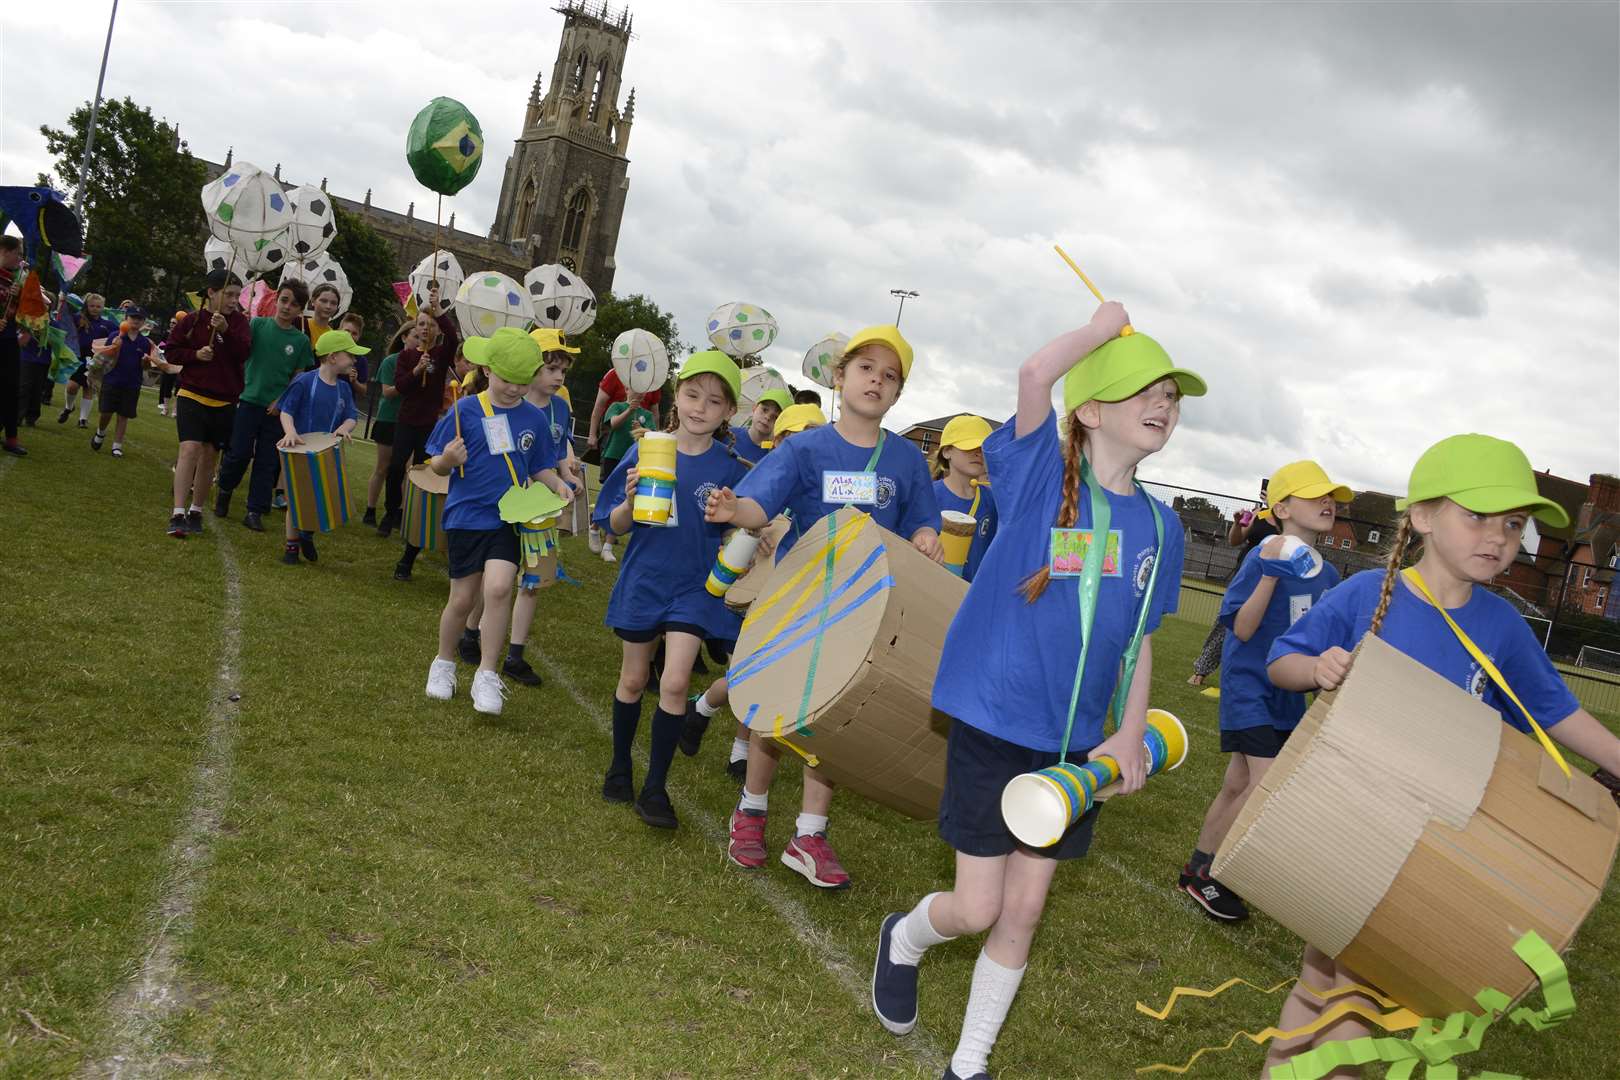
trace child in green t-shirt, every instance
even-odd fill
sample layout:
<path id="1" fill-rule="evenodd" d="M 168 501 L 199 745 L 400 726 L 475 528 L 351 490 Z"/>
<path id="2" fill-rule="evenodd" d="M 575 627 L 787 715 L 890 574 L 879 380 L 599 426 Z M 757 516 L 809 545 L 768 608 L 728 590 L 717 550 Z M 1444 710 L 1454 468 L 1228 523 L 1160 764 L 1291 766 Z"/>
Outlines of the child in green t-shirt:
<path id="1" fill-rule="evenodd" d="M 602 446 L 599 474 L 603 479 L 609 476 L 632 446 L 641 431 L 656 430 L 657 418 L 649 409 L 624 401 L 610 405 L 603 417 L 608 427 L 608 434 Z M 601 534 L 601 553 L 604 561 L 615 562 L 614 547 L 615 537 L 604 530 Z"/>

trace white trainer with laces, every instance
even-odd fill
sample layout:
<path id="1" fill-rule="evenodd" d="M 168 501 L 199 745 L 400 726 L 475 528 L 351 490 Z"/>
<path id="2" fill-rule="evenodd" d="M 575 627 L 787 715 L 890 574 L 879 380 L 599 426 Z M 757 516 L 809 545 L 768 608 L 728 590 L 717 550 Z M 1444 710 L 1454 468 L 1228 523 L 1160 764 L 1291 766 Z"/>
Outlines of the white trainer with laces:
<path id="1" fill-rule="evenodd" d="M 596 528 L 593 526 L 588 528 L 587 535 L 587 540 L 590 551 L 594 554 L 599 554 L 603 546 L 602 536 Z"/>
<path id="2" fill-rule="evenodd" d="M 614 552 L 614 545 L 606 543 L 601 546 L 601 556 L 604 562 L 613 563 L 617 561 Z"/>
<path id="3" fill-rule="evenodd" d="M 504 701 L 507 691 L 501 678 L 495 671 L 481 669 L 476 672 L 472 683 L 471 694 L 475 710 L 483 714 L 498 715 L 502 712 Z"/>
<path id="4" fill-rule="evenodd" d="M 456 665 L 454 661 L 440 659 L 435 657 L 430 666 L 426 687 L 427 697 L 437 700 L 448 700 L 453 697 L 456 687 Z"/>

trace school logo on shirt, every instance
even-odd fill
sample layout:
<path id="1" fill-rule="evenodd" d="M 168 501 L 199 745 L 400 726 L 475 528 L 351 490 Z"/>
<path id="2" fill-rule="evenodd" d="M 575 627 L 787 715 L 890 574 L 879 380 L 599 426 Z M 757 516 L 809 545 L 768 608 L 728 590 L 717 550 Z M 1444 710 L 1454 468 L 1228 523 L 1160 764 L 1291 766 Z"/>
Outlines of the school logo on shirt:
<path id="1" fill-rule="evenodd" d="M 1469 676 L 1465 684 L 1467 691 L 1477 699 L 1482 699 L 1490 684 L 1488 674 L 1476 663 L 1471 665 Z"/>
<path id="2" fill-rule="evenodd" d="M 535 437 L 535 433 L 531 430 L 525 430 L 519 435 L 518 442 L 519 449 L 526 453 L 533 448 Z"/>
<path id="3" fill-rule="evenodd" d="M 707 505 L 710 495 L 719 490 L 719 486 L 711 482 L 704 482 L 694 490 L 697 506 L 702 510 L 706 510 Z"/>
<path id="4" fill-rule="evenodd" d="M 895 497 L 896 491 L 896 483 L 892 478 L 880 476 L 877 481 L 877 497 L 876 506 L 880 509 L 888 507 Z"/>
<path id="5" fill-rule="evenodd" d="M 1138 555 L 1132 575 L 1133 588 L 1135 596 L 1140 597 L 1145 593 L 1156 558 L 1156 552 L 1152 550 L 1145 550 Z"/>
<path id="6" fill-rule="evenodd" d="M 561 444 L 562 440 L 562 430 L 559 424 L 553 422 L 550 426 L 550 436 L 554 444 Z"/>
<path id="7" fill-rule="evenodd" d="M 284 345 L 284 355 L 290 356 L 294 354 L 295 348 L 290 344 Z"/>

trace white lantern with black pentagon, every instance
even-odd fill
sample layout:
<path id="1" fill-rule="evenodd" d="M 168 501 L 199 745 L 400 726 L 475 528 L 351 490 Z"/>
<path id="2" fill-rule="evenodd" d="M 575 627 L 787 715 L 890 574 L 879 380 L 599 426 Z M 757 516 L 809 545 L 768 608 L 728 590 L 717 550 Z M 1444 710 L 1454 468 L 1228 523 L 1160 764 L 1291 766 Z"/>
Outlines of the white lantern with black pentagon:
<path id="1" fill-rule="evenodd" d="M 581 334 L 595 323 L 597 312 L 596 298 L 593 291 L 575 272 L 559 264 L 548 264 L 534 268 L 525 275 L 524 283 L 538 326 L 556 328 L 570 337 Z"/>
<path id="2" fill-rule="evenodd" d="M 628 393 L 632 395 L 646 394 L 661 387 L 667 380 L 669 373 L 669 356 L 664 342 L 651 332 L 639 328 L 625 331 L 614 340 L 611 351 L 613 368 Z"/>
<path id="3" fill-rule="evenodd" d="M 457 291 L 454 303 L 457 318 L 465 336 L 488 337 L 502 327 L 526 328 L 533 319 L 533 311 L 521 285 L 505 274 L 494 271 L 481 271 L 469 275 Z"/>
<path id="4" fill-rule="evenodd" d="M 204 252 L 205 272 L 228 271 L 232 273 L 239 279 L 244 276 L 245 268 L 237 257 L 234 247 L 228 242 L 211 236 L 205 243 Z"/>
<path id="5" fill-rule="evenodd" d="M 288 193 L 287 197 L 292 205 L 292 219 L 287 233 L 293 257 L 306 261 L 327 250 L 337 234 L 333 206 L 326 192 L 312 185 L 303 185 Z"/>
<path id="6" fill-rule="evenodd" d="M 805 353 L 802 366 L 803 375 L 819 385 L 831 390 L 834 386 L 836 362 L 842 354 L 849 340 L 848 336 L 840 333 L 833 333 L 811 346 Z"/>
<path id="7" fill-rule="evenodd" d="M 288 263 L 282 274 L 280 281 L 284 284 L 291 280 L 302 280 L 311 293 L 320 285 L 334 285 L 339 291 L 339 312 L 347 311 L 352 301 L 353 292 L 347 277 L 340 264 L 328 254 L 323 253 L 311 259 Z"/>
<path id="8" fill-rule="evenodd" d="M 273 246 L 279 247 L 281 257 L 274 265 L 286 260 L 285 233 L 292 220 L 291 204 L 275 178 L 250 164 L 243 162 L 230 168 L 202 189 L 202 201 L 211 235 L 234 245 L 240 253 L 268 270 L 275 267 L 263 265 L 271 261 L 268 251 Z"/>
<path id="9" fill-rule="evenodd" d="M 440 249 L 423 258 L 411 272 L 408 279 L 413 296 L 419 309 L 436 317 L 450 312 L 454 307 L 456 294 L 466 278 L 454 254 L 448 251 Z M 429 311 L 429 286 L 435 279 L 438 283 L 438 309 Z"/>
<path id="10" fill-rule="evenodd" d="M 705 324 L 709 339 L 714 347 L 734 358 L 742 360 L 761 352 L 775 340 L 778 332 L 778 325 L 774 317 L 765 309 L 752 303 L 737 301 L 722 305 L 712 313 Z"/>

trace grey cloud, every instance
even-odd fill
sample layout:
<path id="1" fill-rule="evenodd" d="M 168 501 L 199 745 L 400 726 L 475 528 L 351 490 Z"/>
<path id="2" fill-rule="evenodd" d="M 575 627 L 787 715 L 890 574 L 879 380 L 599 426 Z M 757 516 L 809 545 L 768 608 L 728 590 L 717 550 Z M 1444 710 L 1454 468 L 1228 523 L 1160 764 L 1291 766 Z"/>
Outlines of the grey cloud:
<path id="1" fill-rule="evenodd" d="M 1439 277 L 1413 285 L 1406 293 L 1413 302 L 1427 309 L 1462 318 L 1480 318 L 1485 315 L 1487 305 L 1485 287 L 1473 274 L 1464 273 Z"/>

